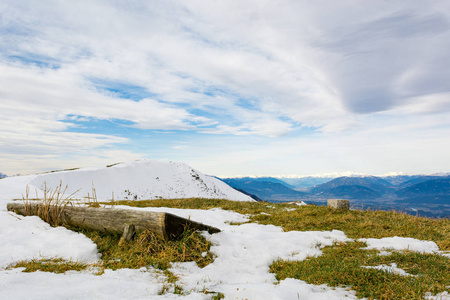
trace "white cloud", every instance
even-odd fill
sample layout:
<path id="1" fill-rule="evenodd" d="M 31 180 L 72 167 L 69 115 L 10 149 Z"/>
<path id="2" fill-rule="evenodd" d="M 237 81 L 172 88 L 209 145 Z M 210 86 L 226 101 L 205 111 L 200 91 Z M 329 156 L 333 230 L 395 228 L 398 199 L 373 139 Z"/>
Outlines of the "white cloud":
<path id="1" fill-rule="evenodd" d="M 68 7 L 59 4 L 52 10 L 28 11 L 32 13 L 46 15 L 45 21 L 32 17 L 25 23 L 30 27 L 37 25 L 42 32 L 31 38 L 25 46 L 21 44 L 16 45 L 20 53 L 27 46 L 32 46 L 38 54 L 45 55 L 51 54 L 76 76 L 83 78 L 103 78 L 120 82 L 129 82 L 146 88 L 168 102 L 179 103 L 188 103 L 193 107 L 199 106 L 203 108 L 216 105 L 211 98 L 199 94 L 193 95 L 192 90 L 204 90 L 210 87 L 217 87 L 227 90 L 238 96 L 231 99 L 234 104 L 229 107 L 227 112 L 232 116 L 239 97 L 256 99 L 257 108 L 264 113 L 290 117 L 296 121 L 308 125 L 318 126 L 326 125 L 326 115 L 333 114 L 333 123 L 337 122 L 335 107 L 340 105 L 325 105 L 330 109 L 315 110 L 324 101 L 329 102 L 327 93 L 317 83 L 308 66 L 293 62 L 293 66 L 288 66 L 294 61 L 287 61 L 275 52 L 282 49 L 261 49 L 261 40 L 256 40 L 254 44 L 246 42 L 243 36 L 234 37 L 232 34 L 237 32 L 235 25 L 231 27 L 232 33 L 218 31 L 224 16 L 219 20 L 219 24 L 210 19 L 200 21 L 206 17 L 201 11 L 184 11 L 181 6 L 173 12 L 173 18 L 166 14 L 172 6 L 159 6 L 160 10 L 145 8 L 141 12 L 109 6 L 102 11 L 102 23 L 94 16 L 95 6 L 88 9 L 78 5 Z M 211 22 L 209 32 L 202 29 L 205 22 Z M 245 20 L 236 20 L 239 25 L 245 28 L 247 23 Z M 41 45 L 40 38 L 48 39 L 48 44 Z M 245 119 L 236 119 L 245 127 Z M 62 29 L 56 28 L 59 21 L 63 23 Z M 254 31 L 245 32 L 246 36 L 252 36 Z M 77 14 L 82 15 L 80 19 L 72 17 Z M 232 15 L 232 11 L 225 11 L 227 16 Z M 319 123 L 311 119 L 322 119 Z M 52 46 L 53 51 L 49 51 L 48 46 Z M 257 134 L 265 134 L 258 129 Z M 267 135 L 273 135 L 272 129 Z M 143 18 L 146 13 L 149 18 Z M 66 35 L 70 31 L 70 38 Z"/>
<path id="2" fill-rule="evenodd" d="M 448 135 L 450 60 L 450 4 L 446 1 L 433 1 L 426 5 L 417 0 L 399 3 L 385 0 L 367 3 L 352 1 L 236 1 L 138 1 L 113 3 L 106 1 L 17 1 L 10 0 L 0 5 L 0 45 L 0 64 L 0 96 L 1 154 L 17 152 L 42 153 L 54 148 L 55 153 L 70 153 L 73 147 L 87 152 L 101 148 L 118 149 L 133 140 L 108 133 L 71 132 L 78 120 L 121 120 L 140 130 L 198 131 L 198 143 L 204 144 L 208 163 L 224 156 L 230 161 L 239 161 L 242 168 L 285 174 L 276 167 L 310 168 L 312 173 L 370 169 L 379 173 L 404 170 L 379 170 L 393 166 L 409 169 L 407 164 L 382 164 L 382 160 L 403 160 L 401 155 L 413 147 L 417 152 L 406 155 L 416 168 L 428 169 L 421 160 L 425 153 L 432 153 L 439 161 L 424 160 L 435 168 L 444 165 L 445 155 L 441 150 L 449 145 L 443 135 Z M 224 135 L 234 135 L 243 146 L 223 153 Z M 126 99 L 117 89 L 136 86 L 138 99 Z M 302 137 L 300 128 L 314 128 L 314 135 Z M 213 139 L 219 144 L 218 150 L 208 142 Z M 187 159 L 194 161 L 198 154 L 193 152 Z M 433 149 L 420 144 L 427 140 Z M 255 135 L 259 149 L 252 145 Z M 189 145 L 183 145 L 183 151 L 189 152 Z M 263 136 L 276 139 L 260 141 Z M 263 161 L 273 161 L 268 167 Z M 213 150 L 221 154 L 207 154 Z"/>
<path id="3" fill-rule="evenodd" d="M 53 153 L 49 146 L 46 153 L 32 152 L 33 149 L 25 153 L 0 153 L 0 159 L 2 162 L 1 167 L 5 174 L 11 176 L 19 174 L 23 175 L 48 171 L 88 167 L 103 167 L 114 163 L 131 161 L 139 159 L 145 154 L 122 150 L 100 149 L 94 152 L 78 150 L 67 153 Z"/>

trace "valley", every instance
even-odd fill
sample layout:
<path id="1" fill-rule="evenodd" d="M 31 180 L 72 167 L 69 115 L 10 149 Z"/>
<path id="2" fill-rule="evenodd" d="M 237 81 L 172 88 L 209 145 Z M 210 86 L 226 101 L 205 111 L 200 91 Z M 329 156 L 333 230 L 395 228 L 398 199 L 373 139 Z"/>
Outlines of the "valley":
<path id="1" fill-rule="evenodd" d="M 225 183 L 250 195 L 256 200 L 274 202 L 304 201 L 309 204 L 326 205 L 327 199 L 336 198 L 351 199 L 351 206 L 356 209 L 393 210 L 419 216 L 438 218 L 450 217 L 450 177 L 447 173 L 437 175 L 422 175 L 374 176 L 346 176 L 334 178 L 320 177 L 288 178 L 263 177 L 221 178 Z"/>

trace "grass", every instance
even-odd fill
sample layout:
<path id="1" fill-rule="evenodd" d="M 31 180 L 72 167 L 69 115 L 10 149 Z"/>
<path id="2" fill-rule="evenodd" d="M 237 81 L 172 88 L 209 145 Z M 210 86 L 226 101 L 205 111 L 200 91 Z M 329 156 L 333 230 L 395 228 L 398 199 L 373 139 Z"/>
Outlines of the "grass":
<path id="1" fill-rule="evenodd" d="M 263 202 L 241 202 L 212 199 L 191 198 L 191 199 L 152 200 L 140 201 L 115 201 L 114 205 L 124 205 L 136 207 L 165 207 L 185 209 L 210 209 L 219 207 L 225 210 L 230 210 L 250 215 L 250 222 L 256 222 L 260 224 L 271 224 L 282 227 L 286 231 L 322 231 L 335 229 L 344 231 L 349 238 L 376 238 L 396 236 L 409 237 L 424 240 L 431 240 L 436 242 L 441 250 L 450 250 L 450 219 L 431 219 L 413 216 L 392 211 L 361 211 L 357 210 L 339 211 L 330 210 L 325 207 L 312 205 L 302 206 L 287 204 L 275 204 Z M 107 201 L 100 204 L 107 205 Z"/>
<path id="2" fill-rule="evenodd" d="M 376 250 L 363 250 L 364 243 L 354 241 L 323 248 L 323 255 L 309 258 L 303 261 L 288 261 L 280 260 L 274 261 L 270 268 L 278 280 L 289 278 L 300 279 L 312 284 L 327 284 L 331 286 L 343 286 L 356 291 L 358 297 L 366 297 L 370 299 L 422 299 L 426 292 L 434 294 L 450 290 L 450 259 L 439 255 L 410 252 L 393 252 L 389 255 L 380 256 Z M 450 219 L 428 219 L 395 212 L 377 211 L 336 211 L 314 205 L 304 206 L 255 202 L 238 202 L 223 200 L 193 198 L 189 199 L 134 201 L 119 201 L 98 203 L 104 205 L 112 204 L 139 207 L 167 207 L 185 209 L 210 209 L 219 207 L 225 210 L 232 210 L 249 216 L 249 222 L 256 222 L 260 224 L 271 224 L 282 227 L 286 231 L 308 231 L 343 230 L 350 239 L 393 237 L 391 236 L 409 237 L 436 242 L 441 250 L 450 251 Z M 214 257 L 209 251 L 211 245 L 200 233 L 188 229 L 179 240 L 165 242 L 157 239 L 149 232 L 144 232 L 131 242 L 120 242 L 120 236 L 101 234 L 97 232 L 81 231 L 96 243 L 102 255 L 101 269 L 137 268 L 152 266 L 164 271 L 173 293 L 183 293 L 181 287 L 176 284 L 177 278 L 168 271 L 171 262 L 194 261 L 202 268 L 213 261 Z M 396 263 L 398 267 L 415 276 L 406 277 L 379 270 L 363 268 L 362 266 L 373 266 Z M 219 294 L 212 296 L 220 299 L 225 295 Z M 168 288 L 160 292 L 167 292 Z"/>
<path id="3" fill-rule="evenodd" d="M 25 268 L 22 272 L 33 272 L 40 271 L 45 272 L 60 273 L 64 273 L 68 271 L 80 271 L 85 270 L 89 266 L 83 263 L 68 261 L 61 259 L 53 258 L 55 259 L 45 259 L 37 260 L 39 259 L 26 260 L 20 261 L 8 267 L 11 268 Z"/>
<path id="4" fill-rule="evenodd" d="M 242 202 L 217 199 L 191 198 L 186 199 L 173 199 L 165 200 L 167 199 L 145 200 L 135 201 L 131 200 L 117 201 L 114 202 L 115 205 L 125 205 L 135 207 L 165 207 L 185 209 L 210 209 L 219 207 L 225 210 L 232 210 L 244 214 L 257 214 L 262 212 L 271 213 L 275 211 L 277 207 L 270 204 L 258 202 Z M 283 207 L 292 207 L 292 205 L 278 205 L 278 208 Z M 110 202 L 101 202 L 100 204 L 106 205 L 110 204 Z"/>
<path id="5" fill-rule="evenodd" d="M 361 250 L 366 244 L 359 242 L 353 242 L 342 244 L 337 244 L 331 247 L 325 247 L 321 256 L 302 261 L 290 262 L 282 260 L 275 261 L 271 266 L 271 272 L 275 273 L 278 280 L 282 280 L 286 278 L 296 278 L 316 285 L 325 283 L 331 286 L 349 286 L 357 292 L 357 296 L 372 299 L 422 299 L 426 292 L 437 293 L 449 290 L 450 278 L 450 260 L 442 256 L 430 254 L 421 254 L 413 252 L 394 252 L 390 255 L 384 256 L 376 255 L 378 251 L 374 250 Z M 398 267 L 417 277 L 411 276 L 403 276 L 378 270 L 365 268 L 361 266 L 374 266 L 391 263 L 396 263 Z"/>
<path id="6" fill-rule="evenodd" d="M 83 230 L 72 228 L 74 230 L 83 233 L 97 244 L 98 250 L 102 255 L 102 259 L 100 263 L 91 265 L 59 259 L 54 259 L 21 261 L 8 267 L 15 268 L 25 267 L 24 272 L 33 272 L 38 271 L 60 273 L 64 273 L 67 271 L 81 271 L 91 267 L 98 269 L 97 275 L 102 275 L 105 269 L 111 269 L 113 270 L 125 268 L 137 269 L 150 266 L 164 271 L 167 282 L 163 287 L 159 294 L 171 292 L 175 294 L 183 294 L 182 286 L 177 284 L 178 278 L 167 269 L 170 267 L 171 262 L 180 262 L 195 261 L 199 267 L 204 267 L 213 261 L 214 257 L 209 251 L 211 244 L 198 232 L 188 228 L 177 240 L 166 241 L 156 238 L 152 232 L 146 231 L 142 232 L 138 237 L 131 241 L 127 242 L 121 240 L 119 235 L 108 234 L 104 234 L 94 231 Z"/>
<path id="7" fill-rule="evenodd" d="M 312 284 L 324 284 L 348 287 L 356 291 L 358 297 L 366 297 L 370 299 L 422 299 L 426 292 L 434 294 L 450 290 L 450 261 L 447 257 L 431 254 L 421 254 L 413 252 L 394 252 L 386 256 L 380 256 L 376 250 L 361 250 L 366 244 L 359 242 L 348 242 L 324 248 L 322 256 L 294 262 L 281 260 L 275 261 L 270 268 L 278 280 L 289 278 L 300 279 Z M 336 211 L 323 207 L 311 205 L 298 207 L 294 205 L 283 204 L 236 202 L 223 200 L 201 199 L 177 199 L 175 200 L 126 201 L 116 201 L 115 204 L 139 207 L 165 207 L 191 209 L 209 209 L 217 207 L 249 215 L 250 221 L 262 224 L 271 224 L 282 227 L 286 231 L 322 231 L 335 229 L 344 231 L 348 237 L 353 239 L 366 238 L 377 238 L 397 236 L 435 241 L 441 250 L 450 250 L 450 219 L 428 219 L 391 211 Z M 406 277 L 379 270 L 363 268 L 362 266 L 374 266 L 391 263 L 397 263 L 398 267 L 417 277 L 410 276 Z"/>
<path id="8" fill-rule="evenodd" d="M 299 231 L 306 231 L 317 230 L 321 231 L 334 229 L 344 231 L 349 238 L 377 238 L 397 236 L 406 237 L 410 237 L 422 240 L 430 240 L 435 241 L 441 250 L 450 250 L 450 219 L 431 219 L 413 216 L 392 211 L 361 211 L 357 210 L 339 211 L 330 210 L 325 207 L 308 205 L 295 210 L 269 215 L 257 215 L 252 217 L 252 221 L 255 221 L 261 224 L 271 224 L 282 227 L 286 231 L 298 230 Z"/>
<path id="9" fill-rule="evenodd" d="M 107 234 L 100 233 L 96 231 L 90 231 L 82 230 L 80 231 L 96 243 L 99 251 L 102 255 L 102 268 L 113 269 L 129 268 L 136 269 L 148 266 L 163 270 L 167 270 L 170 266 L 170 262 L 180 262 L 195 261 L 199 267 L 204 267 L 213 261 L 213 256 L 209 251 L 211 244 L 199 232 L 188 229 L 176 240 L 164 241 L 155 237 L 153 233 L 149 231 L 145 231 L 133 240 L 129 242 L 122 242 L 119 235 Z"/>
<path id="10" fill-rule="evenodd" d="M 61 225 L 61 217 L 64 210 L 67 205 L 71 205 L 72 197 L 76 192 L 75 192 L 68 196 L 65 194 L 67 190 L 68 186 L 67 185 L 64 189 L 61 180 L 60 183 L 55 189 L 48 188 L 46 183 L 44 180 L 44 192 L 43 199 L 39 199 L 36 194 L 36 199 L 31 199 L 29 196 L 29 188 L 27 185 L 25 195 L 21 196 L 24 203 L 25 215 L 33 215 L 35 214 L 48 223 L 52 226 L 57 226 Z"/>

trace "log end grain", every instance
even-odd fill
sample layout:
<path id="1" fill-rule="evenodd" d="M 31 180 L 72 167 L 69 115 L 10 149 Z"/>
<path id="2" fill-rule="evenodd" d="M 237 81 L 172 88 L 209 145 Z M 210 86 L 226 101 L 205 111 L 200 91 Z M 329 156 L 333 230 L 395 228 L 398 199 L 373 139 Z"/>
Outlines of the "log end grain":
<path id="1" fill-rule="evenodd" d="M 203 231 L 207 231 L 211 234 L 220 232 L 220 229 L 207 225 L 198 222 L 192 221 L 166 212 L 165 217 L 165 227 L 168 239 L 176 238 L 180 236 L 186 229 L 190 229 Z"/>

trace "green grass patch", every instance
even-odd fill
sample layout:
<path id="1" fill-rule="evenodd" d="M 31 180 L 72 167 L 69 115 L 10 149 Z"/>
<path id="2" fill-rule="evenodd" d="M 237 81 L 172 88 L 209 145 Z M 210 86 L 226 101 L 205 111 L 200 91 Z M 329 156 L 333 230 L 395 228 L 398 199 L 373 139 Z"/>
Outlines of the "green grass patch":
<path id="1" fill-rule="evenodd" d="M 413 252 L 395 252 L 387 256 L 376 255 L 378 251 L 374 250 L 361 250 L 366 244 L 359 242 L 349 242 L 323 248 L 323 255 L 300 261 L 291 262 L 282 260 L 275 261 L 271 266 L 270 271 L 275 273 L 278 280 L 282 280 L 286 278 L 294 278 L 318 285 L 326 283 L 330 286 L 349 286 L 357 292 L 357 296 L 372 299 L 422 299 L 427 291 L 435 294 L 445 291 L 450 291 L 448 287 L 450 283 L 450 260 L 443 256 L 428 254 L 421 254 Z M 388 265 L 395 262 L 398 268 L 403 269 L 408 273 L 417 276 L 402 276 L 380 270 L 363 268 L 362 266 L 375 266 L 383 264 Z"/>
<path id="2" fill-rule="evenodd" d="M 97 274 L 102 274 L 105 269 L 110 269 L 114 270 L 124 268 L 136 269 L 150 266 L 164 271 L 167 281 L 160 293 L 161 294 L 168 293 L 171 289 L 173 294 L 183 294 L 182 286 L 177 284 L 178 278 L 168 270 L 172 262 L 182 262 L 195 261 L 200 268 L 204 267 L 213 261 L 214 257 L 210 251 L 211 243 L 197 231 L 187 228 L 184 232 L 178 239 L 174 240 L 165 241 L 158 238 L 150 231 L 145 231 L 138 235 L 134 240 L 128 241 L 121 240 L 121 235 L 99 233 L 95 231 L 78 230 L 97 243 L 98 250 L 102 255 L 102 261 L 99 266 L 102 270 Z"/>
<path id="3" fill-rule="evenodd" d="M 140 200 L 138 201 L 128 200 L 109 202 L 99 202 L 103 205 L 123 205 L 135 207 L 164 207 L 186 209 L 205 209 L 205 210 L 219 207 L 225 210 L 230 210 L 244 214 L 252 214 L 269 213 L 269 214 L 280 211 L 288 207 L 292 209 L 293 205 L 281 204 L 273 205 L 272 203 L 260 202 L 244 202 L 216 199 L 192 198 L 186 199 L 172 199 Z"/>
<path id="4" fill-rule="evenodd" d="M 11 268 L 25 268 L 22 272 L 33 272 L 40 271 L 45 272 L 60 273 L 64 273 L 67 271 L 81 271 L 87 269 L 89 266 L 86 264 L 78 262 L 67 261 L 62 259 L 55 258 L 53 259 L 39 259 L 26 260 L 20 261 L 8 267 Z"/>
<path id="5" fill-rule="evenodd" d="M 258 214 L 252 217 L 252 221 L 255 221 L 261 224 L 271 224 L 282 227 L 286 231 L 293 231 L 291 230 L 304 231 L 318 230 L 320 231 L 337 229 L 345 232 L 349 238 L 377 238 L 398 236 L 435 241 L 442 250 L 450 250 L 450 219 L 431 219 L 413 216 L 401 213 L 382 211 L 362 211 L 358 210 L 340 211 L 331 210 L 325 207 L 307 205 L 291 211 L 284 211 L 280 213 L 269 215 Z"/>
<path id="6" fill-rule="evenodd" d="M 331 286 L 347 286 L 357 292 L 357 296 L 372 299 L 422 299 L 426 292 L 434 294 L 450 290 L 450 259 L 439 255 L 413 253 L 415 252 L 394 252 L 387 256 L 379 256 L 377 250 L 361 250 L 366 244 L 359 242 L 351 242 L 324 248 L 322 256 L 301 261 L 292 262 L 280 260 L 274 262 L 271 267 L 271 272 L 275 273 L 277 279 L 296 278 L 314 284 L 327 284 Z M 249 215 L 250 221 L 262 224 L 271 224 L 282 227 L 286 231 L 327 231 L 336 229 L 345 232 L 348 237 L 353 239 L 366 238 L 377 238 L 399 236 L 433 241 L 437 243 L 441 250 L 450 250 L 450 219 L 432 219 L 417 217 L 391 211 L 337 211 L 315 205 L 301 206 L 260 202 L 237 202 L 224 200 L 202 199 L 176 199 L 174 200 L 118 201 L 114 204 L 138 207 L 165 207 L 187 209 L 209 209 L 219 207 L 225 210 L 230 210 Z M 363 268 L 362 266 L 373 266 L 396 263 L 398 267 L 417 277 L 405 277 L 374 269 Z"/>
<path id="7" fill-rule="evenodd" d="M 431 219 L 409 215 L 392 211 L 376 211 L 372 210 L 362 211 L 358 210 L 340 211 L 331 210 L 326 207 L 312 205 L 300 206 L 289 204 L 276 204 L 264 202 L 242 202 L 212 199 L 191 198 L 187 199 L 152 200 L 138 201 L 115 201 L 114 205 L 125 205 L 135 207 L 163 207 L 187 209 L 210 209 L 219 207 L 225 210 L 230 210 L 250 215 L 250 222 L 256 222 L 260 224 L 270 224 L 282 227 L 286 231 L 322 231 L 335 229 L 344 231 L 349 238 L 377 238 L 397 236 L 414 238 L 424 240 L 431 240 L 436 242 L 441 250 L 450 250 L 450 219 Z M 111 205 L 111 202 L 101 202 L 102 205 Z"/>

